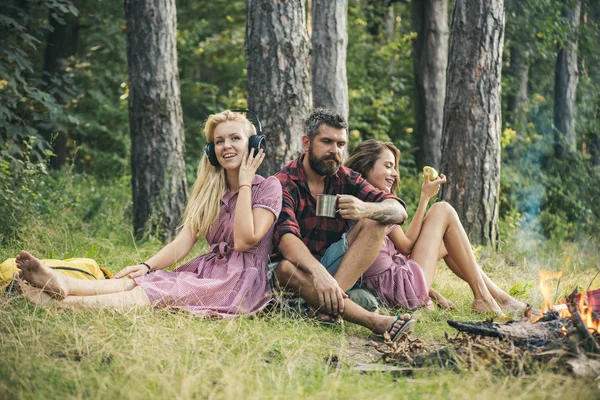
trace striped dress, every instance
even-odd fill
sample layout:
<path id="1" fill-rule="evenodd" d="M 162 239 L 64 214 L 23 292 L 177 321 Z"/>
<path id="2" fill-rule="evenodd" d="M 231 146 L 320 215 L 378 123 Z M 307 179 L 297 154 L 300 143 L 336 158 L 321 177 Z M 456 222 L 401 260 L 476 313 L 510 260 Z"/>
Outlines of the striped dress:
<path id="1" fill-rule="evenodd" d="M 415 261 L 397 251 L 392 240 L 386 236 L 378 256 L 368 269 L 363 273 L 361 286 L 376 292 L 378 297 L 386 307 L 398 307 L 412 310 L 430 305 L 431 301 L 422 269 Z M 396 226 L 392 226 L 388 232 Z"/>
<path id="2" fill-rule="evenodd" d="M 136 283 L 144 289 L 154 307 L 161 308 L 165 307 L 185 310 L 201 316 L 228 317 L 254 313 L 262 309 L 271 297 L 270 283 L 267 278 L 267 264 L 273 248 L 273 224 L 260 242 L 250 249 L 242 252 L 234 250 L 233 238 L 234 218 L 238 193 L 226 192 L 222 198 L 218 221 L 211 229 L 206 238 L 211 250 L 171 271 L 155 271 L 135 279 Z M 257 175 L 252 183 L 252 207 L 266 209 L 273 213 L 276 221 L 281 209 L 281 184 L 274 176 L 267 179 Z"/>

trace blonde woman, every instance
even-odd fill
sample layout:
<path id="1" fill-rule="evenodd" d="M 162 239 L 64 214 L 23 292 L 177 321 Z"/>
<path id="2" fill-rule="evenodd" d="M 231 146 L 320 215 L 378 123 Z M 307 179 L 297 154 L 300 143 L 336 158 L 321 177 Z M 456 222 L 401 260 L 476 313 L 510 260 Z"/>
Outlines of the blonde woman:
<path id="1" fill-rule="evenodd" d="M 115 280 L 97 281 L 77 280 L 57 274 L 27 252 L 21 252 L 16 261 L 24 279 L 34 286 L 26 285 L 16 276 L 19 289 L 28 300 L 42 305 L 55 304 L 61 307 L 84 306 L 114 307 L 125 309 L 142 306 L 181 309 L 197 314 L 226 317 L 257 312 L 265 306 L 271 295 L 267 274 L 268 255 L 273 251 L 273 226 L 281 210 L 281 184 L 273 177 L 267 179 L 254 174 L 265 157 L 261 148 L 256 155 L 254 149 L 249 150 L 249 138 L 256 134 L 255 127 L 244 115 L 227 110 L 209 117 L 205 126 L 206 139 L 212 151 L 210 161 L 207 153 L 200 162 L 195 183 L 185 211 L 183 226 L 176 238 L 151 258 L 137 265 L 127 267 L 118 273 Z M 187 256 L 199 237 L 206 237 L 211 250 L 171 271 L 163 271 Z"/>

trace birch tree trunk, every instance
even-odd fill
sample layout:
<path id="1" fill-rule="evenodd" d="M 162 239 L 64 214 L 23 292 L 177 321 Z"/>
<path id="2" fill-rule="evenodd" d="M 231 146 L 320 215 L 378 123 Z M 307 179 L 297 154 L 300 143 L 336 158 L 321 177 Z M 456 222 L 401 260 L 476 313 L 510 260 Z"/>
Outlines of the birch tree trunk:
<path id="1" fill-rule="evenodd" d="M 447 0 L 420 0 L 412 2 L 412 12 L 413 30 L 418 34 L 413 43 L 414 55 L 414 68 L 416 95 L 415 102 L 416 135 L 418 144 L 418 150 L 416 156 L 417 165 L 421 167 L 429 165 L 439 168 L 441 160 L 441 143 L 446 85 L 446 71 L 448 59 L 448 43 Z"/>
<path id="2" fill-rule="evenodd" d="M 138 237 L 147 230 L 152 234 L 159 234 L 165 242 L 173 237 L 184 210 L 187 194 L 184 135 L 183 131 L 176 44 L 176 11 L 175 0 L 125 0 L 125 8 L 127 27 L 127 53 L 129 73 L 129 121 L 132 146 L 131 153 L 134 231 Z"/>
<path id="3" fill-rule="evenodd" d="M 346 59 L 348 38 L 347 29 L 347 0 L 312 0 L 312 56 L 311 66 L 313 103 L 314 107 L 322 107 L 334 110 L 348 120 L 349 114 L 348 87 L 346 71 Z"/>
<path id="4" fill-rule="evenodd" d="M 247 0 L 246 47 L 246 58 L 248 78 L 248 108 L 258 114 L 262 121 L 263 129 L 266 136 L 268 154 L 258 172 L 265 177 L 279 171 L 284 164 L 297 157 L 302 152 L 301 137 L 304 131 L 303 125 L 312 105 L 309 65 L 310 44 L 306 29 L 304 0 L 279 1 L 275 0 Z"/>
<path id="5" fill-rule="evenodd" d="M 577 51 L 577 33 L 579 24 L 581 4 L 581 0 L 563 0 L 565 7 L 562 14 L 564 21 L 568 26 L 568 34 L 558 53 L 555 74 L 554 118 L 555 132 L 554 149 L 556 157 L 561 157 L 566 151 L 573 152 L 576 150 L 576 142 L 575 121 L 576 105 L 575 105 L 578 80 Z"/>
<path id="6" fill-rule="evenodd" d="M 499 190 L 500 176 L 500 132 L 501 128 L 500 107 L 501 74 L 504 25 L 503 0 L 455 0 L 453 9 L 450 36 L 450 45 L 442 144 L 442 164 L 441 171 L 447 175 L 448 183 L 442 186 L 440 197 L 455 207 L 471 241 L 475 244 L 487 244 L 496 245 L 498 233 Z"/>

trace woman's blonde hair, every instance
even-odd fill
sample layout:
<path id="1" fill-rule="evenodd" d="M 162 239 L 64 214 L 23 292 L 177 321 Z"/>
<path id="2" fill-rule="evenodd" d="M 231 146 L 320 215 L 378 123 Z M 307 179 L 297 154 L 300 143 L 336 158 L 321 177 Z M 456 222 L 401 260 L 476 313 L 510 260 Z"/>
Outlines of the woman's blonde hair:
<path id="1" fill-rule="evenodd" d="M 212 226 L 218 220 L 221 199 L 227 189 L 226 173 L 224 168 L 219 165 L 212 166 L 205 153 L 198 164 L 196 181 L 193 186 L 186 208 L 183 219 L 183 225 L 189 229 L 195 237 L 205 237 Z M 216 114 L 210 115 L 205 124 L 204 131 L 207 143 L 214 143 L 214 133 L 217 126 L 224 122 L 238 122 L 242 123 L 244 127 L 243 131 L 248 137 L 256 135 L 256 130 L 253 124 L 242 114 L 228 110 Z"/>
<path id="2" fill-rule="evenodd" d="M 397 172 L 400 156 L 400 150 L 391 142 L 383 142 L 378 140 L 370 139 L 365 141 L 356 147 L 352 154 L 346 162 L 345 166 L 361 174 L 364 179 L 367 179 L 368 174 L 370 173 L 381 153 L 386 149 L 390 150 L 394 156 L 394 167 Z M 395 194 L 399 187 L 400 181 L 398 176 L 393 183 L 390 193 Z"/>

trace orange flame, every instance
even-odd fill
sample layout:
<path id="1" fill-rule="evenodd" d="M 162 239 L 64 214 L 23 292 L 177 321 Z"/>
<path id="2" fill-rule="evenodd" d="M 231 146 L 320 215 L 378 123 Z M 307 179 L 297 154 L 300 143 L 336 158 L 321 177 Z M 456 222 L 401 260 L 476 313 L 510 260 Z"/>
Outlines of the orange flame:
<path id="1" fill-rule="evenodd" d="M 571 316 L 568 308 L 564 302 L 559 303 L 559 305 L 555 306 L 552 300 L 551 289 L 549 281 L 559 279 L 562 275 L 564 271 L 554 272 L 539 270 L 540 284 L 540 290 L 544 299 L 543 310 L 543 314 L 533 320 L 532 322 L 536 322 L 543 317 L 544 314 L 551 310 L 558 311 L 560 318 L 567 318 Z M 578 305 L 578 310 L 582 320 L 587 327 L 595 332 L 600 333 L 600 320 L 595 319 L 592 313 L 595 299 L 591 298 L 592 304 L 586 304 L 587 296 L 585 292 L 580 294 L 580 299 Z M 563 326 L 562 332 L 566 335 L 566 330 Z"/>

